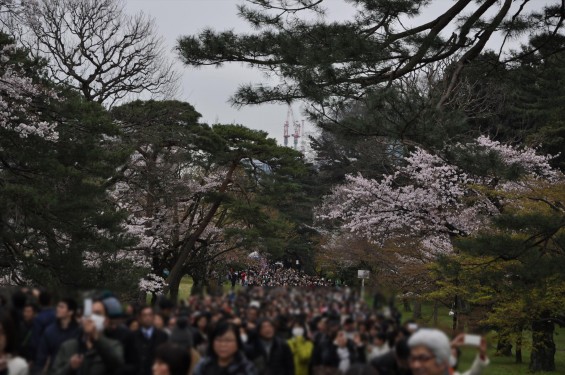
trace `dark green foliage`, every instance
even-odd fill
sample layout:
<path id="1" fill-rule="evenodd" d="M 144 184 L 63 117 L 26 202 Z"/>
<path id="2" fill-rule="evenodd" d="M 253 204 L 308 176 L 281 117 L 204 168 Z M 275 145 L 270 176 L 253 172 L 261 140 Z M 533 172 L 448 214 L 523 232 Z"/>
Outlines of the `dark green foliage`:
<path id="1" fill-rule="evenodd" d="M 379 1 L 367 0 L 350 2 L 357 12 L 354 20 L 331 22 L 319 17 L 313 21 L 312 15 L 323 15 L 324 1 L 249 1 L 250 5 L 240 6 L 240 14 L 259 31 L 252 34 L 238 34 L 232 31 L 218 32 L 208 29 L 197 35 L 181 37 L 177 47 L 185 64 L 194 66 L 219 65 L 228 62 L 242 62 L 280 76 L 284 83 L 270 87 L 262 85 L 245 85 L 233 96 L 233 103 L 240 105 L 276 101 L 287 102 L 300 98 L 326 106 L 331 98 L 348 99 L 359 99 L 371 91 L 430 64 L 452 58 L 460 65 L 465 65 L 476 59 L 495 30 L 501 28 L 510 35 L 527 30 L 535 36 L 539 30 L 559 30 L 559 5 L 551 4 L 545 9 L 538 8 L 528 13 L 522 8 L 515 14 L 510 14 L 511 0 L 500 2 L 492 0 L 482 2 L 479 7 L 469 10 L 470 0 L 460 0 L 455 2 L 434 20 L 406 29 L 399 28 L 396 20 L 424 13 L 430 2 L 413 0 Z M 460 71 L 455 68 L 445 82 L 457 82 Z M 444 92 L 449 96 L 453 90 L 447 85 Z M 444 33 L 452 25 L 454 32 Z"/>
<path id="2" fill-rule="evenodd" d="M 34 135 L 23 138 L 6 129 L 0 129 L 0 248 L 2 262 L 2 273 L 10 275 L 15 282 L 45 286 L 62 292 L 75 289 L 100 287 L 100 277 L 104 274 L 106 283 L 119 289 L 132 287 L 131 276 L 127 272 L 107 274 L 104 266 L 113 262 L 116 251 L 134 243 L 133 239 L 124 235 L 121 225 L 123 216 L 106 197 L 105 182 L 113 176 L 116 167 L 123 162 L 126 155 L 119 146 L 103 139 L 118 135 L 118 130 L 112 123 L 105 110 L 99 105 L 86 102 L 73 93 L 60 91 L 57 100 L 34 96 L 35 103 L 30 107 L 41 120 L 57 123 L 58 140 L 53 142 Z M 26 72 L 38 82 L 49 88 L 49 82 L 41 82 L 41 65 L 27 59 L 21 50 L 2 67 L 21 60 Z M 4 37 L 5 44 L 10 41 Z"/>

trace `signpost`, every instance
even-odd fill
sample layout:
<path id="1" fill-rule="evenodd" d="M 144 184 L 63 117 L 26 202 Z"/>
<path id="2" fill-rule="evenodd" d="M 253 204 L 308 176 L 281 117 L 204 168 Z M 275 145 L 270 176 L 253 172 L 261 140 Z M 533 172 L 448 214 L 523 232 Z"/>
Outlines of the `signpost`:
<path id="1" fill-rule="evenodd" d="M 360 296 L 363 301 L 364 299 L 364 285 L 365 279 L 369 279 L 370 271 L 368 270 L 358 270 L 358 279 L 359 277 L 362 281 L 361 288 L 361 292 Z"/>

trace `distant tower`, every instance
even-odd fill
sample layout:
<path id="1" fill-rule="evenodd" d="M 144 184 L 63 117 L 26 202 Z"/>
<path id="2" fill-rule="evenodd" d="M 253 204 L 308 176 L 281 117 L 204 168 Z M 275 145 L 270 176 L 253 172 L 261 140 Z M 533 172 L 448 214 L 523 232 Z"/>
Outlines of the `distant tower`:
<path id="1" fill-rule="evenodd" d="M 292 135 L 293 139 L 294 137 L 293 148 L 297 150 L 299 149 L 298 144 L 301 137 L 303 140 L 303 133 L 304 121 L 300 122 L 295 120 L 292 108 L 289 104 L 287 113 L 287 117 L 284 126 L 284 146 L 289 147 L 289 139 Z M 291 136 L 289 127 L 290 129 L 291 123 L 293 127 L 293 132 Z M 301 145 L 302 151 L 304 148 L 303 141 Z"/>
<path id="2" fill-rule="evenodd" d="M 298 150 L 298 141 L 301 136 L 301 125 L 299 121 L 295 121 L 294 124 L 294 132 L 293 136 L 294 140 L 294 149 L 297 150 Z"/>
<path id="3" fill-rule="evenodd" d="M 304 132 L 305 134 L 304 120 L 302 120 L 301 129 L 301 147 L 300 151 L 304 154 L 306 150 L 305 141 Z"/>
<path id="4" fill-rule="evenodd" d="M 288 147 L 289 129 L 289 124 L 288 119 L 286 120 L 284 124 L 284 146 L 287 147 Z"/>

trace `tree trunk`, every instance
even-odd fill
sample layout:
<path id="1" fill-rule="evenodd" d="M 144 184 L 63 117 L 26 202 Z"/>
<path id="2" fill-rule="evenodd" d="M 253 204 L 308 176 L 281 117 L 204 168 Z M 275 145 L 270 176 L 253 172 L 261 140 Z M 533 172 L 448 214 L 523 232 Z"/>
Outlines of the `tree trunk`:
<path id="1" fill-rule="evenodd" d="M 436 301 L 434 301 L 433 310 L 433 317 L 434 327 L 437 327 L 438 323 L 438 302 Z"/>
<path id="2" fill-rule="evenodd" d="M 172 269 L 167 280 L 167 284 L 164 289 L 164 294 L 170 293 L 171 299 L 173 299 L 173 289 L 177 288 L 174 298 L 178 298 L 178 289 L 183 273 L 185 263 L 200 236 L 209 225 L 221 204 L 223 199 L 220 195 L 212 205 L 201 222 L 198 227 L 189 237 L 181 249 L 181 252 Z M 231 181 L 234 172 L 238 165 L 235 161 L 231 166 L 226 175 L 222 184 L 218 190 L 219 194 L 225 193 Z"/>
<path id="3" fill-rule="evenodd" d="M 195 280 L 193 277 L 193 284 L 191 290 L 191 295 L 202 295 L 204 292 L 204 285 L 203 280 L 196 278 Z"/>
<path id="4" fill-rule="evenodd" d="M 193 272 L 191 272 L 191 277 L 192 275 L 193 282 L 190 295 L 201 295 L 204 293 L 204 289 L 206 282 L 206 278 L 208 266 L 206 264 L 202 264 L 193 268 Z"/>
<path id="5" fill-rule="evenodd" d="M 169 297 L 172 301 L 178 301 L 178 298 L 180 283 L 182 279 L 183 274 L 177 274 L 179 275 L 174 278 L 170 278 L 169 276 L 168 285 L 165 289 L 168 289 Z"/>
<path id="6" fill-rule="evenodd" d="M 502 356 L 507 357 L 511 357 L 512 355 L 512 345 L 508 337 L 508 333 L 504 333 L 499 335 L 496 354 Z"/>
<path id="7" fill-rule="evenodd" d="M 423 318 L 422 317 L 422 305 L 420 300 L 416 300 L 415 302 L 414 300 L 413 318 L 414 320 Z"/>
<path id="8" fill-rule="evenodd" d="M 457 330 L 458 324 L 459 299 L 458 296 L 455 296 L 453 307 L 454 305 L 454 307 L 452 311 L 453 315 L 452 322 L 452 330 L 454 334 Z M 458 280 L 456 280 L 456 285 L 458 285 Z"/>
<path id="9" fill-rule="evenodd" d="M 554 323 L 549 318 L 549 314 L 545 314 L 545 319 L 543 318 L 532 323 L 532 350 L 530 360 L 529 368 L 531 372 L 544 371 L 555 371 L 555 356 L 556 348 L 553 337 L 554 331 Z"/>
<path id="10" fill-rule="evenodd" d="M 522 352 L 522 343 L 523 339 L 522 334 L 522 330 L 521 328 L 516 332 L 518 333 L 518 337 L 516 341 L 515 359 L 515 363 L 519 364 L 523 363 Z"/>
<path id="11" fill-rule="evenodd" d="M 403 301 L 404 311 L 406 312 L 410 312 L 412 311 L 411 308 L 409 301 L 407 298 L 404 298 Z"/>

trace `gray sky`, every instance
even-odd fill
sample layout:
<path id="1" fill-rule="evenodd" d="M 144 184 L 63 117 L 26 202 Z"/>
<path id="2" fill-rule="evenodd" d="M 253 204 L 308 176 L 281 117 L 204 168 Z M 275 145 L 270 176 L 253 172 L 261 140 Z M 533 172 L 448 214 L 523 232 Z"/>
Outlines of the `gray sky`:
<path id="1" fill-rule="evenodd" d="M 265 104 L 257 106 L 248 106 L 238 109 L 231 106 L 227 101 L 240 84 L 266 82 L 267 80 L 262 73 L 239 64 L 226 64 L 219 68 L 207 67 L 196 69 L 183 66 L 173 51 L 179 36 L 195 34 L 208 26 L 219 31 L 233 29 L 238 32 L 247 32 L 252 30 L 237 14 L 236 5 L 243 1 L 235 0 L 125 0 L 125 10 L 129 15 L 142 11 L 155 19 L 159 34 L 163 37 L 171 54 L 171 58 L 177 62 L 178 69 L 182 74 L 181 91 L 178 99 L 189 102 L 202 114 L 204 123 L 237 123 L 251 128 L 265 130 L 282 145 L 283 139 L 283 125 L 287 116 L 287 105 Z M 343 0 L 327 0 L 327 18 L 331 20 L 340 19 L 350 19 L 354 13 L 352 7 Z M 414 22 L 421 23 L 435 18 L 448 7 L 453 4 L 453 0 L 435 0 L 416 21 L 407 21 L 406 26 Z M 300 104 L 294 104 L 293 109 L 295 120 L 301 120 Z M 500 43 L 500 39 L 495 38 L 488 44 L 493 48 Z M 536 0 L 537 7 L 550 1 L 547 0 Z M 306 124 L 306 131 L 313 130 Z"/>
<path id="2" fill-rule="evenodd" d="M 239 109 L 232 107 L 227 101 L 241 84 L 263 82 L 267 79 L 257 70 L 250 69 L 240 64 L 225 64 L 221 68 L 207 67 L 196 69 L 184 66 L 179 62 L 177 66 L 182 75 L 181 91 L 179 99 L 191 103 L 203 117 L 203 122 L 212 123 L 237 123 L 251 128 L 265 130 L 282 145 L 283 139 L 283 125 L 286 119 L 288 106 L 284 105 L 266 104 L 258 106 L 249 106 Z M 173 50 L 178 38 L 183 35 L 195 34 L 209 26 L 219 31 L 230 29 L 243 32 L 251 30 L 246 23 L 237 17 L 236 0 L 126 0 L 126 13 L 133 14 L 142 11 L 155 19 L 159 34 L 166 40 L 168 50 Z M 296 121 L 300 119 L 300 105 L 292 106 Z M 175 52 L 171 52 L 172 57 L 178 62 Z"/>

